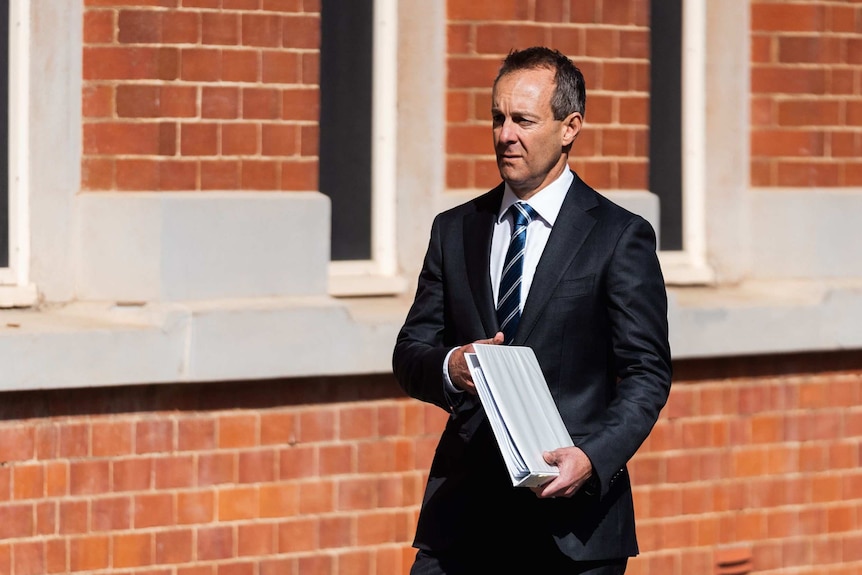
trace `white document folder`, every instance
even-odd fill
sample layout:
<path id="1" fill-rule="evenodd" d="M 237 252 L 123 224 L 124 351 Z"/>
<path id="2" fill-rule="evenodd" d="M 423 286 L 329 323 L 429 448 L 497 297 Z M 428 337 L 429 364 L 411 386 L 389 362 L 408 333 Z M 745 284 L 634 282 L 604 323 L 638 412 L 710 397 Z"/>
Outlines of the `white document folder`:
<path id="1" fill-rule="evenodd" d="M 513 485 L 531 487 L 541 485 L 559 475 L 558 468 L 543 461 L 543 452 L 574 445 L 551 395 L 533 350 L 529 347 L 517 346 L 474 344 L 474 353 L 465 355 L 474 383 L 509 472 Z"/>

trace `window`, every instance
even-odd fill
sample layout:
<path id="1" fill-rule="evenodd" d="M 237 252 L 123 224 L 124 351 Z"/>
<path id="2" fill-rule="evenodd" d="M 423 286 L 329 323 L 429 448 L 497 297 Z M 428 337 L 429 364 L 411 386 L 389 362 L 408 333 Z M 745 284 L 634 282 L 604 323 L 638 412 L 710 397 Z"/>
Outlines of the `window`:
<path id="1" fill-rule="evenodd" d="M 0 52 L 0 268 L 8 268 L 9 264 L 9 132 L 8 126 L 9 114 L 9 14 L 8 10 L 0 10 Z"/>
<path id="2" fill-rule="evenodd" d="M 706 261 L 706 229 L 705 210 L 706 186 L 706 35 L 707 31 L 706 0 L 651 2 L 651 37 L 650 190 L 660 197 L 660 255 L 667 282 L 678 284 L 712 282 L 713 274 Z"/>
<path id="3" fill-rule="evenodd" d="M 321 8 L 321 102 L 319 163 L 321 192 L 329 196 L 332 204 L 331 235 L 332 243 L 330 292 L 336 295 L 391 293 L 403 289 L 403 281 L 396 276 L 395 225 L 395 154 L 397 63 L 397 0 L 323 0 Z"/>

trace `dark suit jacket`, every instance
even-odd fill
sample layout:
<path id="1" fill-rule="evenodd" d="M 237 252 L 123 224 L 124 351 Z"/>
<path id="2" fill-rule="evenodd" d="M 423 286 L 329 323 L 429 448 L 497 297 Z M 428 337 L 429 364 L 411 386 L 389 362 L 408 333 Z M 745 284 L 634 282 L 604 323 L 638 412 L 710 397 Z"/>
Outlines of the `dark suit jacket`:
<path id="1" fill-rule="evenodd" d="M 393 367 L 398 381 L 409 395 L 451 411 L 432 463 L 414 544 L 419 548 L 441 550 L 481 539 L 499 542 L 528 525 L 529 535 L 554 541 L 565 554 L 579 561 L 631 556 L 638 553 L 630 484 L 625 466 L 651 430 L 667 398 L 671 380 L 666 293 L 657 257 L 654 231 L 646 221 L 607 200 L 575 176 L 535 272 L 513 344 L 533 347 L 557 406 L 574 441 L 592 460 L 595 480 L 573 497 L 541 500 L 526 488 L 512 487 L 478 398 L 446 393 L 443 378 L 443 360 L 451 348 L 494 336 L 499 330 L 488 272 L 492 232 L 503 194 L 502 186 L 436 217 L 414 301 L 394 348 Z"/>

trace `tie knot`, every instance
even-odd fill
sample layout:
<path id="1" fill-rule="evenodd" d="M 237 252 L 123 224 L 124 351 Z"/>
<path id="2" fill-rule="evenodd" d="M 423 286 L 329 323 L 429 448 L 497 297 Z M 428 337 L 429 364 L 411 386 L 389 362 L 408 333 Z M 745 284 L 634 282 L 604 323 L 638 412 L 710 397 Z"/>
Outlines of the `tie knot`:
<path id="1" fill-rule="evenodd" d="M 529 204 L 522 202 L 515 202 L 509 209 L 512 213 L 514 218 L 515 228 L 528 225 L 533 220 L 537 217 L 537 213 Z"/>

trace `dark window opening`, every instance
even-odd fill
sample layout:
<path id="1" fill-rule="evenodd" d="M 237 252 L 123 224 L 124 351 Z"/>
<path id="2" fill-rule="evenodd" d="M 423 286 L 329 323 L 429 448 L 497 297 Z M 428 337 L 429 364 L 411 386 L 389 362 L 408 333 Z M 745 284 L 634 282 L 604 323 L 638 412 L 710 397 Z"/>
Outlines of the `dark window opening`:
<path id="1" fill-rule="evenodd" d="M 649 189 L 660 198 L 660 250 L 683 250 L 682 143 L 681 75 L 682 65 L 682 0 L 663 0 L 651 2 L 650 130 Z"/>
<path id="2" fill-rule="evenodd" d="M 9 35 L 9 7 L 0 11 L 0 268 L 9 266 L 9 142 L 9 132 L 8 128 L 9 118 Z"/>
<path id="3" fill-rule="evenodd" d="M 372 259 L 372 189 L 371 185 L 372 153 L 372 82 L 373 0 L 323 0 L 321 10 L 321 64 L 320 83 L 321 101 L 320 124 L 319 179 L 320 191 L 330 197 L 332 207 L 331 222 L 331 260 L 336 261 Z"/>

